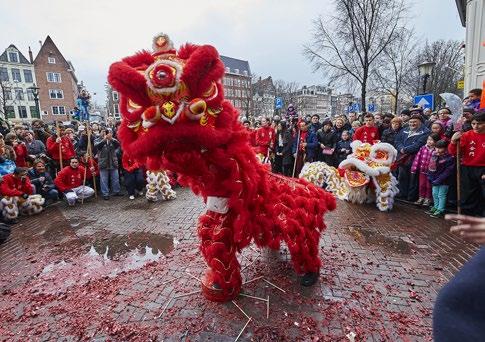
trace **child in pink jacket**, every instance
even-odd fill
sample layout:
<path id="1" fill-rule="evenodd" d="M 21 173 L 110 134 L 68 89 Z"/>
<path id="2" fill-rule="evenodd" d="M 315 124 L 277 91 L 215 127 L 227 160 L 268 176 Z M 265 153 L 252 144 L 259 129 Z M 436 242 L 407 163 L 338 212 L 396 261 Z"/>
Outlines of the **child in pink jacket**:
<path id="1" fill-rule="evenodd" d="M 411 168 L 411 173 L 419 175 L 419 197 L 415 204 L 417 205 L 430 206 L 432 201 L 432 187 L 430 182 L 428 179 L 428 168 L 431 157 L 434 150 L 434 146 L 436 142 L 440 140 L 440 135 L 435 133 L 431 133 L 428 137 L 426 144 L 422 147 L 416 155 Z"/>

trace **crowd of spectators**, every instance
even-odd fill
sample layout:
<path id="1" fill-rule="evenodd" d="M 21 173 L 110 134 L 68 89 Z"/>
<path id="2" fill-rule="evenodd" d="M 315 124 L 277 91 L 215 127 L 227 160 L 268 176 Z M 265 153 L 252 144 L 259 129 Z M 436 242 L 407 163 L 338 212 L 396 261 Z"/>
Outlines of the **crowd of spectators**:
<path id="1" fill-rule="evenodd" d="M 446 207 L 457 207 L 457 189 L 461 189 L 461 208 L 465 214 L 480 216 L 485 216 L 485 111 L 479 111 L 481 89 L 472 89 L 463 103 L 464 113 L 454 124 L 452 120 L 453 113 L 447 106 L 441 108 L 435 112 L 415 106 L 401 111 L 399 115 L 376 113 L 349 114 L 323 119 L 316 115 L 300 118 L 294 117 L 282 119 L 278 116 L 274 117 L 272 122 L 266 118 L 256 121 L 253 128 L 248 120 L 243 123 L 250 132 L 251 142 L 263 162 L 271 162 L 273 171 L 288 176 L 298 177 L 299 173 L 305 162 L 322 161 L 331 166 L 337 167 L 352 151 L 350 143 L 354 140 L 372 144 L 379 141 L 391 144 L 397 151 L 397 159 L 393 166 L 393 173 L 399 181 L 399 193 L 398 198 L 426 208 L 431 216 L 440 217 L 444 215 Z M 460 162 L 461 177 L 458 185 L 456 156 L 458 148 L 460 153 Z"/>
<path id="2" fill-rule="evenodd" d="M 0 128 L 0 173 L 1 177 L 0 192 L 2 196 L 2 218 L 4 222 L 15 223 L 17 218 L 7 214 L 6 202 L 19 208 L 33 195 L 42 195 L 44 207 L 63 199 L 71 206 L 95 195 L 97 189 L 106 201 L 112 196 L 123 196 L 122 186 L 127 189 L 129 200 L 134 199 L 136 195 L 143 195 L 143 173 L 141 167 L 122 154 L 120 144 L 116 138 L 118 125 L 110 119 L 106 124 L 71 121 L 66 124 L 59 122 L 48 125 L 41 120 L 35 120 L 30 124 L 17 125 L 10 127 L 4 122 Z M 22 214 L 22 209 L 14 211 Z"/>

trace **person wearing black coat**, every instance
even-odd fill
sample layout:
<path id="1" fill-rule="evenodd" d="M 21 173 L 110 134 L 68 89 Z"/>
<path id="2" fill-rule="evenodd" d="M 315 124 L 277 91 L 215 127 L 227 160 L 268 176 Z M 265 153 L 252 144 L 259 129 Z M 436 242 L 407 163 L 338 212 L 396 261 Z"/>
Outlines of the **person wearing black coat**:
<path id="1" fill-rule="evenodd" d="M 328 166 L 335 166 L 335 162 L 334 153 L 336 144 L 338 139 L 336 135 L 332 129 L 332 124 L 330 120 L 328 120 L 323 123 L 323 128 L 317 132 L 317 138 L 319 146 L 319 156 L 318 160 L 325 162 Z"/>
<path id="2" fill-rule="evenodd" d="M 286 176 L 291 177 L 292 175 L 294 163 L 293 151 L 292 150 L 294 137 L 293 136 L 292 127 L 287 127 L 283 135 L 283 147 L 281 151 L 282 155 L 282 164 L 283 174 Z"/>
<path id="3" fill-rule="evenodd" d="M 448 341 L 483 341 L 485 336 L 485 294 L 483 290 L 483 281 L 485 277 L 485 218 L 462 215 L 446 215 L 446 220 L 452 220 L 458 224 L 451 227 L 451 232 L 460 236 L 468 242 L 481 244 L 481 248 L 477 252 L 441 290 L 437 296 L 433 312 L 433 340 L 437 342 Z"/>
<path id="4" fill-rule="evenodd" d="M 28 171 L 28 176 L 32 184 L 35 188 L 35 193 L 40 195 L 46 199 L 46 203 L 49 201 L 54 202 L 59 199 L 58 195 L 58 191 L 55 186 L 52 178 L 46 170 L 45 163 L 41 159 L 37 159 L 34 163 L 33 168 Z"/>
<path id="5" fill-rule="evenodd" d="M 337 142 L 335 150 L 336 163 L 336 167 L 338 167 L 342 161 L 346 159 L 348 155 L 352 153 L 351 142 L 350 135 L 348 131 L 343 131 L 341 140 Z"/>
<path id="6" fill-rule="evenodd" d="M 383 131 L 381 138 L 381 142 L 388 143 L 395 147 L 395 140 L 396 136 L 399 132 L 401 129 L 401 124 L 402 122 L 400 118 L 393 118 L 390 124 L 391 126 Z"/>
<path id="7" fill-rule="evenodd" d="M 283 174 L 283 156 L 284 142 L 284 138 L 286 131 L 286 124 L 283 122 L 278 122 L 276 126 L 275 142 L 274 146 L 275 150 L 275 155 L 274 160 L 272 166 L 272 172 L 276 173 Z"/>

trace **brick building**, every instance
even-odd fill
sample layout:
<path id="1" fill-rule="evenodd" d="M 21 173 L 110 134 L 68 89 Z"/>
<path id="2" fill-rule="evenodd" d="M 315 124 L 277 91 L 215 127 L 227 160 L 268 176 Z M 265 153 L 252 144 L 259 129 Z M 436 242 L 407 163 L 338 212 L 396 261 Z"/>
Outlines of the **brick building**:
<path id="1" fill-rule="evenodd" d="M 221 58 L 225 66 L 225 73 L 223 81 L 225 92 L 225 98 L 231 102 L 239 111 L 241 117 L 250 117 L 252 113 L 251 77 L 250 67 L 248 61 L 241 60 L 221 55 Z"/>
<path id="2" fill-rule="evenodd" d="M 34 66 L 18 49 L 15 45 L 11 44 L 0 56 L 0 108 L 1 118 L 14 122 L 30 121 L 34 118 L 39 118 L 39 114 L 35 103 L 32 88 L 36 82 L 34 70 Z"/>
<path id="3" fill-rule="evenodd" d="M 121 116 L 119 106 L 119 99 L 120 101 L 119 95 L 117 91 L 113 89 L 109 83 L 106 83 L 105 87 L 106 93 L 106 105 L 107 115 L 108 117 L 112 117 L 117 120 L 117 121 L 121 119 Z"/>
<path id="4" fill-rule="evenodd" d="M 264 79 L 260 77 L 258 81 L 252 84 L 252 88 L 253 112 L 255 116 L 268 117 L 273 117 L 275 112 L 275 100 L 276 90 L 271 76 Z"/>
<path id="5" fill-rule="evenodd" d="M 299 114 L 303 117 L 316 114 L 320 116 L 320 118 L 331 116 L 332 112 L 332 89 L 322 86 L 311 85 L 313 86 L 304 86 L 294 94 L 295 104 Z"/>
<path id="6" fill-rule="evenodd" d="M 70 113 L 75 106 L 75 102 L 78 95 L 78 81 L 76 77 L 72 63 L 65 58 L 59 50 L 51 38 L 48 35 L 33 62 L 35 69 L 35 74 L 39 91 L 39 98 L 42 117 L 43 121 L 50 122 L 58 119 L 63 120 L 68 119 Z"/>

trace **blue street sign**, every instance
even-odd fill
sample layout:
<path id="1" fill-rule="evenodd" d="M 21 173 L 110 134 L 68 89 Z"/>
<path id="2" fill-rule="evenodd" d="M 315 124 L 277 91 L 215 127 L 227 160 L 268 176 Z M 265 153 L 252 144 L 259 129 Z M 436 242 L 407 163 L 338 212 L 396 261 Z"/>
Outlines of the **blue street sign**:
<path id="1" fill-rule="evenodd" d="M 281 97 L 276 97 L 275 100 L 275 109 L 281 109 L 283 106 L 283 101 Z"/>
<path id="2" fill-rule="evenodd" d="M 368 112 L 375 112 L 376 110 L 376 105 L 373 103 L 369 104 L 368 105 Z"/>
<path id="3" fill-rule="evenodd" d="M 421 106 L 423 109 L 427 109 L 428 108 L 432 110 L 434 110 L 434 95 L 432 94 L 424 94 L 422 95 L 418 95 L 414 97 L 414 104 L 417 105 Z"/>
<path id="4" fill-rule="evenodd" d="M 347 112 L 360 112 L 361 107 L 359 103 L 353 103 L 352 105 L 347 107 Z"/>

